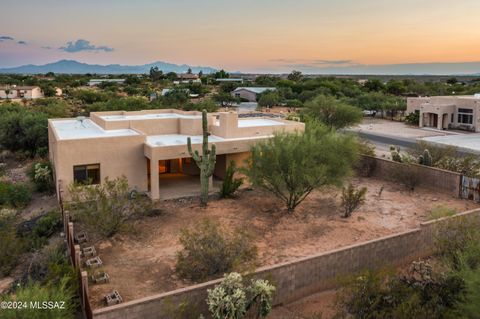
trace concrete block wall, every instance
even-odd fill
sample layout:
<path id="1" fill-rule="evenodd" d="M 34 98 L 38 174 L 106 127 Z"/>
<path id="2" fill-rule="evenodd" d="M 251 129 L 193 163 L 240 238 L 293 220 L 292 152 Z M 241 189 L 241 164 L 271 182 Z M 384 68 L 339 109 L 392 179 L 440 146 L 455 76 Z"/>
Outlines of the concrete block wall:
<path id="1" fill-rule="evenodd" d="M 277 287 L 273 305 L 279 305 L 291 302 L 319 291 L 336 287 L 341 277 L 367 269 L 371 269 L 387 265 L 401 265 L 432 254 L 435 233 L 438 228 L 448 222 L 456 222 L 460 219 L 466 218 L 472 221 L 480 222 L 480 208 L 460 214 L 453 217 L 422 223 L 420 227 L 409 231 L 369 241 L 285 263 L 259 269 L 251 276 L 269 280 Z M 206 314 L 207 310 L 206 304 L 207 290 L 212 288 L 221 281 L 215 280 L 205 283 L 124 303 L 119 305 L 93 310 L 93 318 L 100 319 L 111 319 L 115 318 L 124 319 L 157 318 L 162 319 L 172 318 L 174 314 L 178 315 L 180 305 L 187 305 L 188 309 Z"/>
<path id="2" fill-rule="evenodd" d="M 402 166 L 414 170 L 419 178 L 419 182 L 418 186 L 444 193 L 451 194 L 452 196 L 459 197 L 460 193 L 461 179 L 462 174 L 436 168 L 415 164 L 404 164 L 385 159 L 363 155 L 360 160 L 367 160 L 374 161 L 374 167 L 373 176 L 376 177 L 389 180 L 394 180 L 394 174 L 395 170 Z"/>

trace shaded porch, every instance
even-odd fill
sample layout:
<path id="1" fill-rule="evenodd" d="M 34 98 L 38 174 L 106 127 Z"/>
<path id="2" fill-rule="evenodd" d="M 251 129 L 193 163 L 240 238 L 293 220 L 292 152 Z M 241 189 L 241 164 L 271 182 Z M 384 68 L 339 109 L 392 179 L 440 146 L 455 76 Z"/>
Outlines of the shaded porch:
<path id="1" fill-rule="evenodd" d="M 192 159 L 188 157 L 186 158 L 180 158 L 154 161 L 147 158 L 147 167 L 148 189 L 151 198 L 155 200 L 158 199 L 165 200 L 193 196 L 198 196 L 201 194 L 200 177 L 200 170 Z M 225 174 L 226 168 L 226 164 L 225 155 L 218 155 L 217 158 L 213 176 L 210 179 L 209 193 L 214 193 L 218 192 Z"/>

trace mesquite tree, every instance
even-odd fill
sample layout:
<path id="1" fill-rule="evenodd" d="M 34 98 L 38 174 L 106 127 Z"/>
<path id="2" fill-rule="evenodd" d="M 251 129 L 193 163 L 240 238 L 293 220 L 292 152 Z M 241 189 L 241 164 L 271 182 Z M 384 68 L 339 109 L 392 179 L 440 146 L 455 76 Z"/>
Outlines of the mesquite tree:
<path id="1" fill-rule="evenodd" d="M 190 155 L 198 166 L 200 170 L 201 196 L 201 202 L 202 206 L 206 206 L 208 201 L 209 185 L 209 179 L 212 175 L 215 167 L 216 159 L 216 148 L 214 144 L 209 151 L 208 144 L 208 137 L 210 134 L 208 131 L 207 110 L 202 110 L 202 128 L 203 134 L 202 153 L 201 157 L 197 150 L 193 151 L 191 143 L 191 139 L 189 136 L 187 140 L 188 151 Z"/>
<path id="2" fill-rule="evenodd" d="M 261 187 L 271 192 L 286 204 L 287 210 L 291 213 L 313 190 L 324 186 L 335 185 L 340 185 L 345 177 L 350 173 L 352 165 L 356 158 L 357 148 L 355 140 L 350 136 L 338 133 L 316 123 L 312 122 L 307 124 L 305 133 L 278 133 L 272 138 L 264 142 L 259 143 L 252 148 L 249 166 L 245 171 L 253 185 Z"/>

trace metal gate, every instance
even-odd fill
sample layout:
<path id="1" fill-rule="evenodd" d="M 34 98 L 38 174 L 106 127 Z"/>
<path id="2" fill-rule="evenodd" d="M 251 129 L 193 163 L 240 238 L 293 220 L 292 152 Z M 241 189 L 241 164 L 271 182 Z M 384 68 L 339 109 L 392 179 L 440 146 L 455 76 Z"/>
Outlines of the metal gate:
<path id="1" fill-rule="evenodd" d="M 473 178 L 465 176 L 462 175 L 461 180 L 461 187 L 460 194 L 461 198 L 473 200 L 477 202 L 480 202 L 480 179 L 478 178 Z"/>

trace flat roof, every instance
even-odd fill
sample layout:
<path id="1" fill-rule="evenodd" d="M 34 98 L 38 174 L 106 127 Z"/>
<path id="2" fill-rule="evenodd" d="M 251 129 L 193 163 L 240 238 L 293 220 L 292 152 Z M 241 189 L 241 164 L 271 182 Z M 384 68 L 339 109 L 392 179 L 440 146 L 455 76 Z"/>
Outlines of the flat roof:
<path id="1" fill-rule="evenodd" d="M 193 146 L 194 145 L 202 144 L 203 140 L 203 135 L 194 135 L 168 134 L 160 135 L 147 136 L 146 140 L 146 144 L 153 147 L 175 146 L 182 145 L 187 145 L 187 138 L 191 137 Z M 223 142 L 232 141 L 240 141 L 262 139 L 273 136 L 271 135 L 265 135 L 244 137 L 234 138 L 224 138 L 210 134 L 209 139 L 209 143 Z"/>
<path id="2" fill-rule="evenodd" d="M 175 118 L 179 118 L 200 119 L 202 115 L 187 115 L 175 113 L 152 113 L 150 114 L 128 115 L 100 115 L 99 117 L 104 120 L 107 121 L 115 121 L 134 120 L 157 119 Z"/>
<path id="3" fill-rule="evenodd" d="M 131 136 L 136 136 L 141 134 L 133 130 L 129 129 L 105 130 L 89 119 L 78 120 L 76 119 L 67 119 L 65 120 L 52 120 L 51 123 L 55 130 L 57 135 L 60 140 L 80 139 L 91 138 L 108 137 Z"/>
<path id="4" fill-rule="evenodd" d="M 192 144 L 201 144 L 203 141 L 203 135 L 195 135 L 169 134 L 163 134 L 161 135 L 157 135 L 147 136 L 146 143 L 152 146 L 166 146 L 183 145 L 187 145 L 187 138 L 191 136 Z M 226 139 L 213 135 L 209 135 L 209 142 L 216 142 L 223 141 Z"/>
<path id="5" fill-rule="evenodd" d="M 270 126 L 281 125 L 285 125 L 285 123 L 279 121 L 268 119 L 258 118 L 256 119 L 239 119 L 238 122 L 238 127 L 253 127 Z"/>

